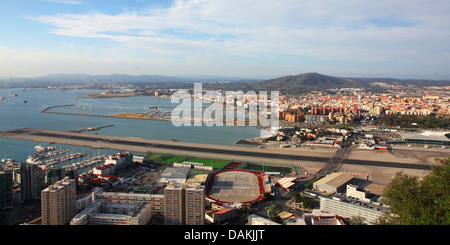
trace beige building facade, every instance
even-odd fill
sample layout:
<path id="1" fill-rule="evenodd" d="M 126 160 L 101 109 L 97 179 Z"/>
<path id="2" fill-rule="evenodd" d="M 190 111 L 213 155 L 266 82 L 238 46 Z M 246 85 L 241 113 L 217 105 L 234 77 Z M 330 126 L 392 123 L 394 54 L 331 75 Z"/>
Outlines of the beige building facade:
<path id="1" fill-rule="evenodd" d="M 164 221 L 165 225 L 203 225 L 205 217 L 205 189 L 201 185 L 175 184 L 169 184 L 164 191 L 164 211 L 165 219 Z"/>
<path id="2" fill-rule="evenodd" d="M 53 185 L 48 186 L 47 188 L 41 191 L 41 207 L 42 225 L 65 225 L 75 216 L 76 212 L 76 184 L 75 180 L 66 177 L 62 180 L 57 182 Z"/>

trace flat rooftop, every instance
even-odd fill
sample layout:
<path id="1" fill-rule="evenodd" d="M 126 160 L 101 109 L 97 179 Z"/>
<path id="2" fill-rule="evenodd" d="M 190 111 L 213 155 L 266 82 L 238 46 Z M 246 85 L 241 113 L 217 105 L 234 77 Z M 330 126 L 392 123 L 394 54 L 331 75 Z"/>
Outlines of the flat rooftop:
<path id="1" fill-rule="evenodd" d="M 162 178 L 187 178 L 190 172 L 190 168 L 175 168 L 169 167 L 165 169 L 164 169 L 160 176 Z"/>
<path id="2" fill-rule="evenodd" d="M 421 133 L 407 133 L 399 132 L 403 139 L 408 140 L 412 140 L 435 141 L 450 142 L 450 131 L 443 132 L 441 131 L 425 131 Z"/>
<path id="3" fill-rule="evenodd" d="M 337 187 L 341 186 L 342 184 L 346 183 L 351 180 L 355 178 L 356 177 L 343 173 L 332 173 L 317 181 L 316 184 L 326 184 L 330 186 Z"/>

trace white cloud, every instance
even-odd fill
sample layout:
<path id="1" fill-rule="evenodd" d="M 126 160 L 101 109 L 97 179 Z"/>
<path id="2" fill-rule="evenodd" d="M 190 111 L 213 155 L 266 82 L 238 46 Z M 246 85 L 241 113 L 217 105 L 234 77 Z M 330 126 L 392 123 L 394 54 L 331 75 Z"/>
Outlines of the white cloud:
<path id="1" fill-rule="evenodd" d="M 147 9 L 137 12 L 126 12 L 119 14 L 111 14 L 98 12 L 81 14 L 63 14 L 35 17 L 34 20 L 52 26 L 51 33 L 64 36 L 108 39 L 124 45 L 130 49 L 141 49 L 149 54 L 172 56 L 179 60 L 188 57 L 203 57 L 204 61 L 220 58 L 238 56 L 248 58 L 263 57 L 267 55 L 288 55 L 312 57 L 318 60 L 372 61 L 379 62 L 385 60 L 411 61 L 427 55 L 432 55 L 443 51 L 450 52 L 448 45 L 450 38 L 450 3 L 446 1 L 434 1 L 402 0 L 393 2 L 388 0 L 372 1 L 336 1 L 332 0 L 316 1 L 281 0 L 275 1 L 247 0 L 208 1 L 200 0 L 177 0 L 170 8 Z M 440 62 L 449 61 L 440 54 Z M 60 2 L 78 2 L 70 0 L 54 0 Z"/>
<path id="2" fill-rule="evenodd" d="M 82 4 L 82 2 L 77 0 L 45 0 L 43 1 L 56 3 L 63 4 L 70 4 L 75 5 Z"/>
<path id="3" fill-rule="evenodd" d="M 53 3 L 66 4 L 71 4 L 75 5 L 82 4 L 84 3 L 82 1 L 74 0 L 44 0 L 44 1 Z"/>

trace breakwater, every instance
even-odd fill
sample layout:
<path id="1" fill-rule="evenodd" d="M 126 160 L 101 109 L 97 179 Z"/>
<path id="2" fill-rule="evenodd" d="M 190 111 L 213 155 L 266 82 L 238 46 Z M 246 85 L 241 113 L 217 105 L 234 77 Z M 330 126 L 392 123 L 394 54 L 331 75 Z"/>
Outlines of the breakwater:
<path id="1" fill-rule="evenodd" d="M 113 125 L 103 125 L 105 126 L 94 127 L 86 128 L 78 130 L 74 130 L 70 132 L 73 132 L 78 133 L 86 131 L 94 131 L 101 130 L 99 129 L 115 126 Z"/>
<path id="2" fill-rule="evenodd" d="M 110 117 L 121 118 L 136 119 L 153 120 L 166 121 L 170 121 L 170 117 L 166 116 L 161 116 L 157 115 L 152 117 L 148 116 L 151 112 L 147 113 L 125 113 L 109 115 L 95 114 L 76 113 L 74 112 L 57 112 L 49 111 L 53 108 L 64 107 L 70 107 L 75 106 L 71 104 L 69 105 L 62 105 L 50 106 L 40 111 L 42 113 L 48 113 L 66 115 L 84 116 L 99 117 Z"/>
<path id="3" fill-rule="evenodd" d="M 49 106 L 46 108 L 40 111 L 43 113 L 53 113 L 55 112 L 50 112 L 47 110 L 53 109 L 51 108 L 66 107 L 71 107 L 75 105 L 71 104 L 69 105 L 63 105 Z"/>
<path id="4" fill-rule="evenodd" d="M 172 118 L 167 112 L 162 115 L 155 114 L 154 115 L 155 111 L 151 111 L 146 113 L 123 113 L 110 115 L 94 114 L 75 113 L 71 112 L 53 112 L 48 110 L 59 107 L 69 107 L 75 105 L 59 105 L 57 106 L 50 106 L 41 111 L 43 113 L 47 113 L 67 115 L 83 116 L 100 117 L 107 117 L 132 119 L 149 120 L 180 122 L 185 122 L 196 123 L 195 118 L 190 117 L 190 120 L 182 120 L 185 118 Z M 240 123 L 245 124 L 241 126 L 250 126 L 250 120 L 246 118 L 243 121 L 236 118 L 234 118 L 233 125 L 239 125 Z M 208 121 L 202 120 L 202 123 L 209 124 L 213 124 L 216 122 L 210 120 Z M 227 125 L 229 123 L 227 118 L 223 118 L 223 125 Z"/>

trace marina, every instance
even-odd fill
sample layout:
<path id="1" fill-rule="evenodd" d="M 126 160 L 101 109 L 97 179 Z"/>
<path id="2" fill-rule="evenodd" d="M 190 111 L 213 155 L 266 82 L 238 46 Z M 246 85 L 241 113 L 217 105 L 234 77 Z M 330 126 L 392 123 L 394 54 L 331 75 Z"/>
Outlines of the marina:
<path id="1" fill-rule="evenodd" d="M 51 158 L 50 155 L 50 159 L 44 160 L 44 158 L 38 159 L 31 157 L 33 158 L 28 158 L 26 162 L 28 163 L 35 164 L 39 165 L 50 166 L 63 162 L 65 162 L 85 157 L 86 156 L 90 154 L 83 152 L 78 152 L 76 153 L 69 154 L 59 157 Z M 63 153 L 56 154 L 51 154 L 53 156 L 58 155 Z M 49 154 L 46 154 L 47 157 Z M 65 151 L 68 152 L 68 151 L 69 150 Z"/>
<path id="2" fill-rule="evenodd" d="M 71 167 L 83 168 L 94 167 L 103 164 L 107 158 L 107 155 L 98 155 L 88 158 L 90 154 L 86 152 L 79 152 L 69 153 L 74 150 L 64 149 L 58 149 L 54 146 L 43 146 L 40 144 L 33 147 L 36 152 L 32 155 L 28 156 L 25 163 L 31 164 L 35 164 L 43 169 L 48 168 L 55 167 L 57 164 L 64 168 L 73 168 Z M 99 150 L 97 150 L 97 154 L 99 154 Z"/>
<path id="3" fill-rule="evenodd" d="M 55 147 L 54 146 L 50 146 L 44 147 L 42 145 L 38 145 L 33 148 L 36 150 L 36 154 L 41 154 L 39 153 L 50 151 L 55 150 Z"/>
<path id="4" fill-rule="evenodd" d="M 41 160 L 49 158 L 63 154 L 65 154 L 70 151 L 68 150 L 53 150 L 49 152 L 41 152 L 39 151 L 33 154 L 33 156 L 29 156 L 26 161 L 28 163 L 35 163 L 41 161 Z"/>
<path id="5" fill-rule="evenodd" d="M 105 155 L 100 155 L 102 156 L 91 157 L 93 158 L 83 160 L 83 161 L 78 162 L 74 163 L 71 165 L 67 165 L 63 166 L 66 168 L 70 168 L 72 166 L 80 168 L 84 168 L 94 166 L 94 167 L 96 166 L 104 163 L 107 156 Z"/>
<path id="6" fill-rule="evenodd" d="M 26 163 L 31 164 L 35 164 L 43 169 L 48 168 L 55 167 L 56 164 L 66 169 L 72 168 L 74 167 L 82 169 L 87 169 L 91 167 L 96 167 L 105 163 L 105 160 L 109 157 L 106 154 L 89 157 L 90 154 L 86 152 L 81 152 L 69 153 L 73 150 L 65 149 L 58 149 L 54 146 L 47 146 L 37 145 L 33 148 L 37 151 L 32 155 L 27 158 Z M 99 154 L 100 150 L 97 150 L 97 154 Z"/>

